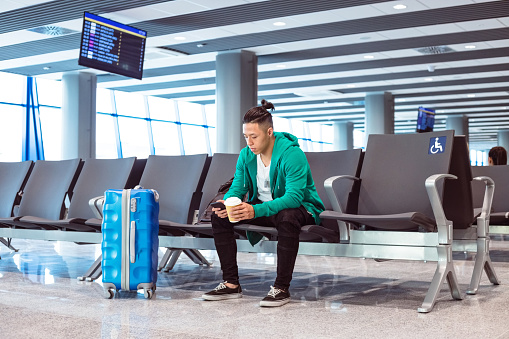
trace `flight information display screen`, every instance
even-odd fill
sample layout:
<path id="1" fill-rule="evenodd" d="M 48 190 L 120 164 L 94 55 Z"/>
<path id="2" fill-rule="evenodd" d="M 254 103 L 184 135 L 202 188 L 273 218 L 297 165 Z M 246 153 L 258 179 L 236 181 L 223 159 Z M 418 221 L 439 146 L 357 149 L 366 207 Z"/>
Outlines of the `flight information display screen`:
<path id="1" fill-rule="evenodd" d="M 84 16 L 79 59 L 78 62 L 80 65 L 121 75 L 138 79 L 142 79 L 144 57 L 146 45 L 147 32 L 124 24 L 86 12 L 85 11 Z"/>
<path id="2" fill-rule="evenodd" d="M 416 132 L 420 133 L 433 131 L 435 119 L 435 111 L 432 109 L 425 108 L 421 107 L 419 107 L 418 112 L 417 125 Z"/>

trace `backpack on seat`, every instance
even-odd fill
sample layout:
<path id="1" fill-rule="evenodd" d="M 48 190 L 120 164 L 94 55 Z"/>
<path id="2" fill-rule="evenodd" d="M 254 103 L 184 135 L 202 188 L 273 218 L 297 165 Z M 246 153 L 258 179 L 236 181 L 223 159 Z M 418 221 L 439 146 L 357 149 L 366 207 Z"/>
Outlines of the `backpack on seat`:
<path id="1" fill-rule="evenodd" d="M 229 179 L 227 182 L 220 186 L 217 193 L 209 203 L 207 207 L 202 213 L 198 219 L 198 223 L 210 223 L 211 221 L 211 217 L 213 213 L 211 203 L 215 202 L 218 200 L 222 200 L 225 194 L 227 193 L 231 186 L 234 178 Z"/>

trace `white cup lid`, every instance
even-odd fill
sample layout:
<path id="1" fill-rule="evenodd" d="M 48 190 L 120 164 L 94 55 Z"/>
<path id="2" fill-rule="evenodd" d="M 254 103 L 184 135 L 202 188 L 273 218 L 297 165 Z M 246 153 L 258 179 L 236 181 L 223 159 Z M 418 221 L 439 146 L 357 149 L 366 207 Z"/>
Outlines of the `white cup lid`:
<path id="1" fill-rule="evenodd" d="M 230 197 L 226 199 L 224 203 L 226 207 L 227 206 L 234 206 L 238 205 L 242 203 L 241 199 L 240 199 L 237 197 Z"/>

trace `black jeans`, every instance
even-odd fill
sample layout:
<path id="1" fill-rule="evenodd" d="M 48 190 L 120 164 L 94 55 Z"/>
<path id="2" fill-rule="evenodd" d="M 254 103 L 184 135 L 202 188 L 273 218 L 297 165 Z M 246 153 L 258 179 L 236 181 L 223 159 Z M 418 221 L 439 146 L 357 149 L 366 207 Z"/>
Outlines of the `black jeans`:
<path id="1" fill-rule="evenodd" d="M 299 208 L 287 209 L 281 211 L 275 215 L 267 217 L 260 217 L 248 220 L 244 220 L 239 222 L 240 223 L 250 224 L 263 226 L 276 227 L 278 231 L 277 258 L 277 275 L 274 287 L 281 289 L 288 290 L 292 277 L 299 245 L 299 236 L 301 227 L 305 225 L 315 224 L 314 218 L 307 211 L 302 205 Z M 232 223 L 226 218 L 220 218 L 214 213 L 212 216 L 212 222 L 213 234 L 216 248 L 220 261 L 224 281 L 234 284 L 239 284 L 238 268 L 236 258 L 237 248 L 233 228 L 237 223 Z"/>

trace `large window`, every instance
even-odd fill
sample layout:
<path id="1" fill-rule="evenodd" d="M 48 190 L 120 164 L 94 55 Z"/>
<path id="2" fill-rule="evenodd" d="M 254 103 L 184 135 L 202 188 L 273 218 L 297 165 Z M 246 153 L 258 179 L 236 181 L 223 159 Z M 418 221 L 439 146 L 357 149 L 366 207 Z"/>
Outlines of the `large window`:
<path id="1" fill-rule="evenodd" d="M 333 151 L 334 133 L 334 127 L 331 125 L 321 125 L 322 132 L 321 136 L 322 146 L 322 151 Z"/>
<path id="2" fill-rule="evenodd" d="M 134 156 L 142 158 L 146 158 L 151 154 L 147 122 L 146 120 L 126 117 L 118 117 L 119 131 L 123 157 L 130 157 Z"/>
<path id="3" fill-rule="evenodd" d="M 0 104 L 4 104 L 8 103 L 21 105 L 26 99 L 26 77 L 18 75 L 0 72 Z"/>
<path id="4" fill-rule="evenodd" d="M 38 100 L 40 116 L 45 160 L 60 160 L 62 151 L 62 113 L 61 109 L 62 105 L 62 87 L 61 82 L 39 78 L 36 79 Z"/>
<path id="5" fill-rule="evenodd" d="M 99 113 L 104 113 L 111 114 L 115 113 L 113 91 L 106 89 L 101 88 L 97 88 L 96 93 L 96 111 Z"/>
<path id="6" fill-rule="evenodd" d="M 155 150 L 155 154 L 160 155 L 181 155 L 180 141 L 178 127 L 176 123 L 163 122 L 159 121 L 152 121 L 151 124 L 152 129 L 153 139 Z"/>
<path id="7" fill-rule="evenodd" d="M 291 123 L 289 119 L 283 118 L 273 117 L 273 121 L 274 129 L 276 132 L 285 132 L 292 133 L 292 127 Z"/>
<path id="8" fill-rule="evenodd" d="M 470 157 L 471 165 L 474 166 L 487 166 L 488 164 L 488 152 L 484 151 L 470 150 Z"/>
<path id="9" fill-rule="evenodd" d="M 99 159 L 109 159 L 118 157 L 117 138 L 117 128 L 115 119 L 112 115 L 102 114 L 97 114 L 96 119 L 96 157 Z"/>
<path id="10" fill-rule="evenodd" d="M 148 97 L 148 106 L 151 119 L 156 120 L 176 122 L 178 121 L 176 116 L 175 105 L 174 101 L 162 98 L 156 97 Z"/>
<path id="11" fill-rule="evenodd" d="M 0 104 L 0 161 L 7 162 L 22 161 L 22 146 L 23 116 L 25 109 L 20 105 L 12 105 Z"/>
<path id="12" fill-rule="evenodd" d="M 202 105 L 156 97 L 148 97 L 136 94 L 98 88 L 96 94 L 96 158 L 132 157 L 145 158 L 151 154 L 162 155 L 174 155 L 206 153 L 213 154 L 216 150 L 216 104 Z M 0 161 L 20 161 L 22 157 L 22 148 L 24 128 L 24 118 L 26 114 L 27 77 L 5 73 L 0 73 Z M 45 160 L 60 160 L 63 142 L 62 137 L 62 83 L 58 81 L 38 78 L 36 84 L 39 108 Z M 275 131 L 294 133 L 304 151 L 325 151 L 332 147 L 332 130 L 330 126 L 309 123 L 298 120 L 274 117 Z"/>
<path id="13" fill-rule="evenodd" d="M 208 141 L 206 137 L 208 133 L 206 133 L 206 122 L 205 120 L 206 114 L 202 105 L 178 101 L 178 115 L 181 123 L 182 135 L 182 139 L 184 146 L 184 152 L 188 155 L 193 154 L 208 153 Z"/>
<path id="14" fill-rule="evenodd" d="M 210 143 L 211 153 L 215 153 L 217 149 L 217 143 L 216 130 L 217 122 L 216 124 L 217 114 L 216 105 L 214 104 L 208 104 L 210 105 L 205 105 L 206 121 L 209 139 Z"/>
<path id="15" fill-rule="evenodd" d="M 55 108 L 62 108 L 62 86 L 61 82 L 57 81 L 40 78 L 36 78 L 37 87 L 38 101 L 40 106 L 49 106 Z"/>
<path id="16" fill-rule="evenodd" d="M 61 108 L 57 108 L 40 106 L 40 116 L 45 160 L 62 160 L 62 115 Z"/>
<path id="17" fill-rule="evenodd" d="M 22 145 L 23 117 L 25 113 L 23 103 L 26 99 L 26 77 L 0 72 L 0 161 L 4 161 L 9 162 L 22 160 Z"/>
<path id="18" fill-rule="evenodd" d="M 115 91 L 114 94 L 115 98 L 116 114 L 124 116 L 134 117 L 147 118 L 147 113 L 145 107 L 144 101 L 144 97 L 140 95 L 135 94 L 126 92 Z"/>

